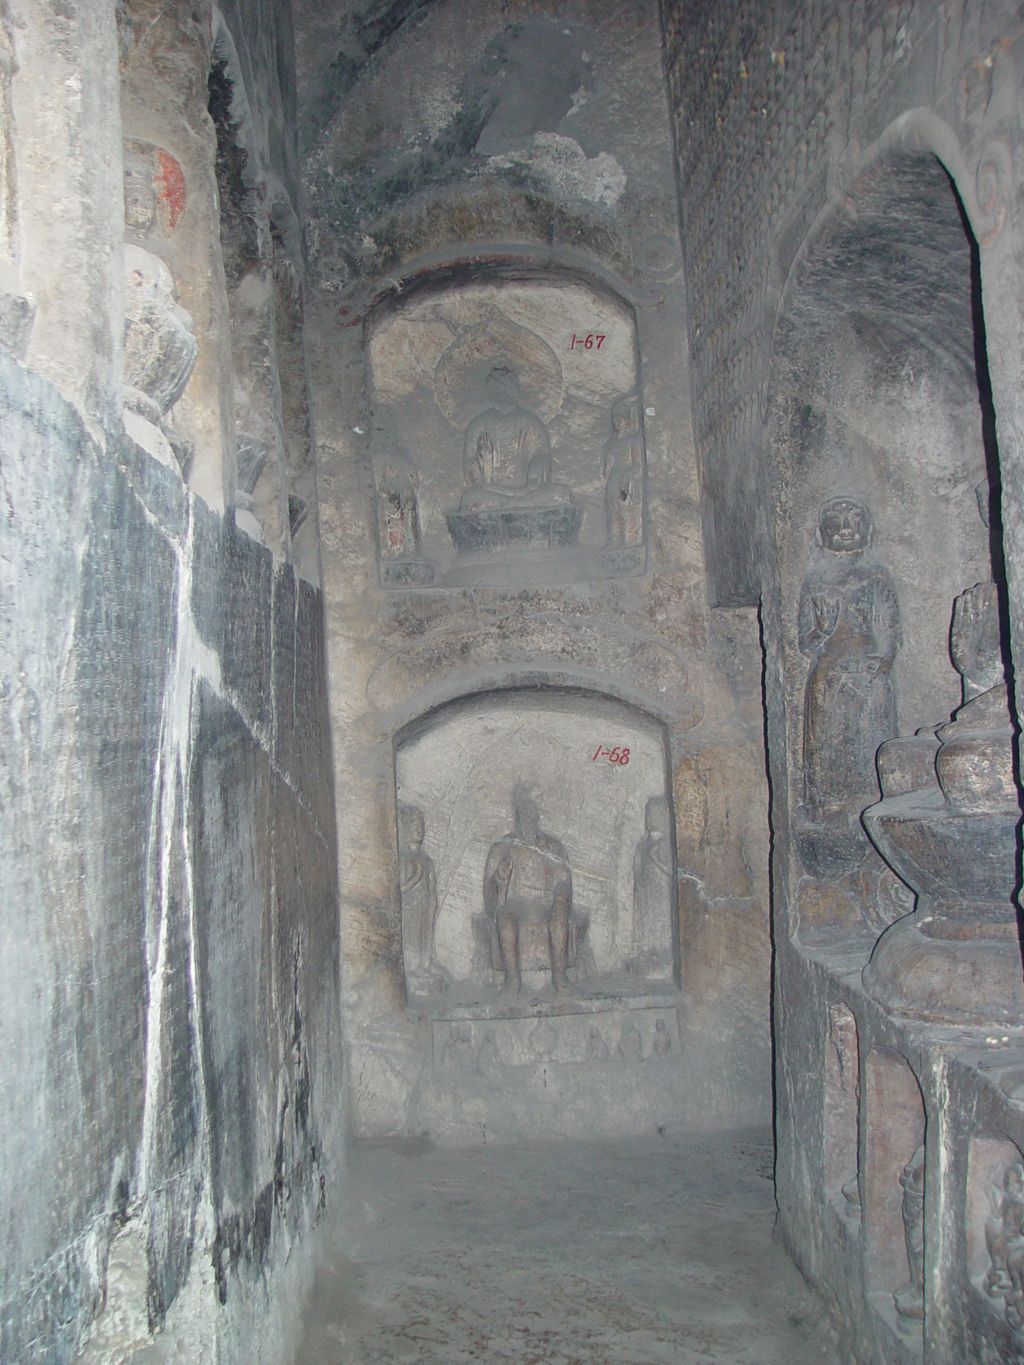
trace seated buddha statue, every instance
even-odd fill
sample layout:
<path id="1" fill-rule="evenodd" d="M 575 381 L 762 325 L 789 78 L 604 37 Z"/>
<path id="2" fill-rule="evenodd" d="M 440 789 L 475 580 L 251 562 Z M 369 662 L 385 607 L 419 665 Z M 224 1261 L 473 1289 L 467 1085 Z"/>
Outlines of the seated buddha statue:
<path id="1" fill-rule="evenodd" d="M 491 370 L 484 384 L 489 406 L 472 420 L 465 432 L 463 465 L 466 485 L 460 504 L 460 513 L 549 507 L 573 502 L 570 488 L 552 481 L 552 462 L 549 436 L 544 422 L 522 402 L 518 377 L 510 367 L 501 364 Z"/>

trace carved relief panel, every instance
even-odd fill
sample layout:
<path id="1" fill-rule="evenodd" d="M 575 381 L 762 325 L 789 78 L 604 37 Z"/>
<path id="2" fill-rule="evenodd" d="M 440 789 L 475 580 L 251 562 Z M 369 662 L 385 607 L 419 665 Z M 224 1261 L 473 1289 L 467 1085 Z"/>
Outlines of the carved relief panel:
<path id="1" fill-rule="evenodd" d="M 968 1267 L 971 1278 L 987 1297 L 993 1310 L 1004 1320 L 1012 1335 L 1014 1346 L 1018 1352 L 1024 1342 L 1024 1159 L 1015 1143 L 988 1136 L 979 1136 L 971 1140 L 967 1200 Z"/>
<path id="2" fill-rule="evenodd" d="M 645 455 L 634 320 L 628 307 L 579 284 L 489 281 L 418 295 L 376 318 L 367 355 L 375 414 L 372 441 L 381 585 L 407 587 L 561 582 L 642 572 L 645 565 Z"/>
<path id="3" fill-rule="evenodd" d="M 570 1011 L 582 1000 L 672 990 L 675 966 L 675 859 L 670 798 L 666 792 L 664 738 L 656 722 L 619 703 L 527 688 L 452 705 L 401 741 L 397 752 L 404 963 L 409 994 L 443 996 L 445 1004 L 558 1000 Z"/>

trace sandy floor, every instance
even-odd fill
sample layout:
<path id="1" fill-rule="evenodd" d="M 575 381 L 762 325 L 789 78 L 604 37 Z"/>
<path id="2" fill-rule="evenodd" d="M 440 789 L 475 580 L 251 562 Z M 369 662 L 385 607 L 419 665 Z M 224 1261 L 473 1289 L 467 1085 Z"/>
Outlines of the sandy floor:
<path id="1" fill-rule="evenodd" d="M 356 1147 L 348 1174 L 349 1204 L 334 1243 L 329 1242 L 297 1365 L 363 1365 L 404 1362 L 442 1365 L 509 1362 L 527 1365 L 799 1365 L 839 1359 L 821 1308 L 782 1249 L 772 1241 L 774 1212 L 769 1135 L 728 1133 L 709 1139 L 643 1139 L 610 1143 L 441 1151 L 425 1143 L 399 1141 Z"/>

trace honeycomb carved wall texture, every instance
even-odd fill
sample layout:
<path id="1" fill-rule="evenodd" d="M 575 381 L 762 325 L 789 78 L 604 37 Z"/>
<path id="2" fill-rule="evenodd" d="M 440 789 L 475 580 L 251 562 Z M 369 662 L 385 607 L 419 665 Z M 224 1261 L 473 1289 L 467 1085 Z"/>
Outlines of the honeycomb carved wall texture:
<path id="1" fill-rule="evenodd" d="M 663 0 L 661 6 L 689 294 L 694 421 L 702 469 L 707 547 L 714 598 L 721 605 L 753 604 L 758 599 L 767 502 L 759 491 L 767 442 L 764 414 L 769 398 L 773 326 L 788 270 L 821 208 L 842 194 L 843 178 L 894 119 L 907 110 L 930 106 L 954 129 L 972 174 L 977 205 L 998 232 L 1006 215 L 1006 182 L 1013 176 L 1009 149 L 991 136 L 1001 103 L 994 97 L 1000 82 L 1015 82 L 1010 37 L 1021 27 L 1013 6 L 993 0 L 937 4 L 932 0 L 804 0 L 799 6 L 776 0 Z"/>

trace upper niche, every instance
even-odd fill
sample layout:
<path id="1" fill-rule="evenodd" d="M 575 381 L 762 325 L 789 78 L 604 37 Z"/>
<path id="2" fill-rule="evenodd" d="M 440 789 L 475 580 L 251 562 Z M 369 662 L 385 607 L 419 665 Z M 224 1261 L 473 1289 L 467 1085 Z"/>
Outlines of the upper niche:
<path id="1" fill-rule="evenodd" d="M 642 572 L 645 564 L 644 451 L 634 320 L 626 305 L 579 283 L 489 280 L 420 292 L 373 320 L 367 353 L 375 415 L 371 446 L 375 483 L 381 585 L 411 587 L 547 583 Z"/>

